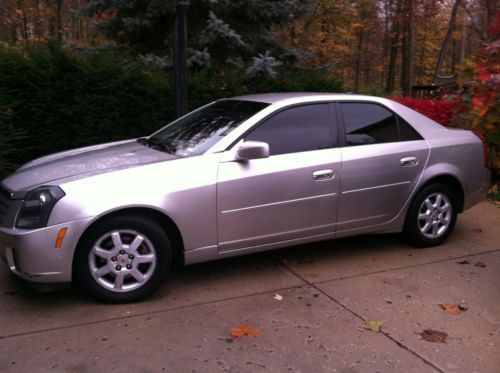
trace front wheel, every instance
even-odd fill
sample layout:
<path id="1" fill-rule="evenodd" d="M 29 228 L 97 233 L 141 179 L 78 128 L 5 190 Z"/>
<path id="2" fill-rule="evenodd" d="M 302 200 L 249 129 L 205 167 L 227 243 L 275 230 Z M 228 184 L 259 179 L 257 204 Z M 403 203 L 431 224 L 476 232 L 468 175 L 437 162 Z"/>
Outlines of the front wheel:
<path id="1" fill-rule="evenodd" d="M 412 202 L 408 211 L 404 231 L 410 242 L 419 247 L 429 247 L 438 245 L 445 241 L 453 229 L 456 222 L 457 214 L 457 205 L 455 193 L 446 184 L 436 183 L 424 187 L 416 196 Z"/>
<path id="2" fill-rule="evenodd" d="M 159 287 L 165 278 L 169 269 L 171 254 L 169 240 L 164 230 L 154 221 L 145 217 L 127 216 L 116 216 L 101 222 L 87 232 L 78 246 L 75 258 L 75 280 L 83 291 L 96 298 L 105 302 L 120 303 L 137 301 L 145 297 Z"/>

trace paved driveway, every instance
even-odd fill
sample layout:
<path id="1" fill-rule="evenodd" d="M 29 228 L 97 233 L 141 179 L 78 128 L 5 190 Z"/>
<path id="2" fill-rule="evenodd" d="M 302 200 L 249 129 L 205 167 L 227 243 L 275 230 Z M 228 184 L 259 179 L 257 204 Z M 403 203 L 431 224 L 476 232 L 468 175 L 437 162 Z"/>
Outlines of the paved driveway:
<path id="1" fill-rule="evenodd" d="M 35 294 L 0 265 L 0 372 L 103 372 L 107 371 L 168 372 L 429 372 L 500 372 L 500 207 L 486 201 L 460 216 L 455 232 L 447 243 L 437 248 L 420 250 L 408 247 L 395 236 L 371 236 L 329 241 L 250 256 L 176 269 L 171 278 L 153 297 L 141 303 L 125 305 L 105 305 L 96 303 L 75 290 L 45 294 Z M 231 338 L 231 328 L 246 324 L 258 329 L 258 337 Z M 422 340 L 420 334 L 426 328 L 447 333 L 446 343 L 433 343 Z M 455 316 L 448 314 L 438 306 L 444 303 L 456 303 L 469 308 Z M 383 321 L 380 334 L 362 329 L 365 320 Z M 283 300 L 275 299 L 277 293 Z"/>

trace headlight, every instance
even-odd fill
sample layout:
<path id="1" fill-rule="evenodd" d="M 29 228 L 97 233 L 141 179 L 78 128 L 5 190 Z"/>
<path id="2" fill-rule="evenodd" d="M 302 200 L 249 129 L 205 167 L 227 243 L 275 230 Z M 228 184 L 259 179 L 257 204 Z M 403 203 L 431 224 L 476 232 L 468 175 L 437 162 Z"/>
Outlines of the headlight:
<path id="1" fill-rule="evenodd" d="M 58 186 L 43 186 L 32 190 L 27 194 L 19 213 L 16 224 L 16 228 L 25 229 L 33 229 L 46 226 L 50 214 L 54 206 L 65 194 Z"/>

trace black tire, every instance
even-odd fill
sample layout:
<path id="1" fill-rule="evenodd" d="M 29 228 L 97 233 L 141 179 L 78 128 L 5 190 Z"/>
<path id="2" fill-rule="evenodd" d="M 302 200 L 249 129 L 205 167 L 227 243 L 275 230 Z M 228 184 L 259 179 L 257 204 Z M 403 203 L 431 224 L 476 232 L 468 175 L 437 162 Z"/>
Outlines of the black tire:
<path id="1" fill-rule="evenodd" d="M 445 184 L 439 183 L 434 183 L 426 186 L 417 193 L 412 202 L 408 210 L 404 228 L 404 232 L 409 242 L 418 247 L 430 247 L 438 245 L 444 242 L 451 233 L 455 225 L 457 217 L 457 196 L 450 187 Z M 449 204 L 449 210 L 446 210 L 446 204 Z M 439 201 L 436 196 L 442 196 Z"/>
<path id="2" fill-rule="evenodd" d="M 91 296 L 105 302 L 114 303 L 125 303 L 138 301 L 146 297 L 159 287 L 165 279 L 170 269 L 171 257 L 171 247 L 167 234 L 157 222 L 146 217 L 132 216 L 114 216 L 96 224 L 87 231 L 80 241 L 75 252 L 74 268 L 74 279 L 77 285 L 85 292 Z"/>

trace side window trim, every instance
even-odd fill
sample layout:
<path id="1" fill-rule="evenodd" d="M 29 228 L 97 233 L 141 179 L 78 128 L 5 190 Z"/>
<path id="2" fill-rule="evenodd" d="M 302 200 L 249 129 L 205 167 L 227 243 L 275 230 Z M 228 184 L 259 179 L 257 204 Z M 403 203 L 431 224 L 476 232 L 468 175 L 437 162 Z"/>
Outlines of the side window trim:
<path id="1" fill-rule="evenodd" d="M 247 135 L 273 117 L 289 109 L 306 106 L 313 105 L 323 104 L 328 105 L 328 111 L 329 115 L 328 122 L 330 124 L 329 129 L 329 141 L 330 145 L 329 149 L 335 148 L 339 146 L 339 137 L 340 133 L 338 130 L 339 125 L 338 116 L 336 116 L 337 110 L 332 110 L 331 105 L 336 103 L 329 101 L 314 101 L 310 102 L 294 104 L 281 108 L 271 113 L 267 116 L 259 121 L 246 131 L 229 145 L 225 150 L 226 151 L 230 150 L 246 137 Z M 337 127 L 337 131 L 334 130 L 335 125 Z"/>
<path id="2" fill-rule="evenodd" d="M 335 102 L 334 105 L 335 105 L 336 117 L 338 125 L 338 141 L 339 147 L 345 147 L 346 145 L 345 124 L 344 120 L 343 113 L 340 102 Z"/>

